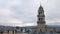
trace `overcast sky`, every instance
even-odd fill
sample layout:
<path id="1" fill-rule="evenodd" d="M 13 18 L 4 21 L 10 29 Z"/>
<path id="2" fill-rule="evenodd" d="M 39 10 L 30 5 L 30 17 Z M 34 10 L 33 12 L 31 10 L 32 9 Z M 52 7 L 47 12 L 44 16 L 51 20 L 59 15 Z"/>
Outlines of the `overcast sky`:
<path id="1" fill-rule="evenodd" d="M 43 6 L 45 13 L 45 17 L 46 19 L 45 20 L 47 25 L 60 25 L 60 0 L 0 0 L 0 25 L 4 25 L 13 26 L 29 26 L 27 25 L 31 26 L 32 24 L 32 26 L 37 24 L 37 17 L 38 9 L 41 3 L 42 7 Z"/>

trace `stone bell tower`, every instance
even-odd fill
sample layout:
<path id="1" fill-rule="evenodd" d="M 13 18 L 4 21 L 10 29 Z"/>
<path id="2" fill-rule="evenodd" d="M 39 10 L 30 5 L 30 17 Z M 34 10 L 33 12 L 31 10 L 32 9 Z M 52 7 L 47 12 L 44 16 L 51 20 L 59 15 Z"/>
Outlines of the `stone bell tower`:
<path id="1" fill-rule="evenodd" d="M 38 23 L 37 28 L 38 28 L 38 32 L 44 32 L 45 30 L 45 17 L 43 8 L 40 4 L 39 10 L 38 8 L 38 12 L 37 19 L 38 17 L 37 25 Z"/>

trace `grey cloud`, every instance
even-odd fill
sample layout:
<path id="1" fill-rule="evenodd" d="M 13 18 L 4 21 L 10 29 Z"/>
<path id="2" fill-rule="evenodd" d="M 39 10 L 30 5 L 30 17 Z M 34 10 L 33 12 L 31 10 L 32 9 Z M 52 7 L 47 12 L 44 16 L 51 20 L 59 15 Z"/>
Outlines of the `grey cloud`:
<path id="1" fill-rule="evenodd" d="M 54 21 L 55 18 L 59 18 L 60 17 L 59 15 L 60 15 L 60 4 L 59 4 L 60 2 L 59 2 L 60 0 L 30 0 L 27 2 L 27 0 L 25 1 L 25 0 L 20 1 L 23 3 L 20 4 L 19 3 L 15 5 L 15 3 L 12 4 L 8 4 L 7 3 L 5 4 L 7 8 L 8 7 L 8 9 L 10 9 L 14 14 L 12 16 L 8 16 L 8 20 L 9 18 L 19 19 L 19 20 L 27 23 L 27 22 L 30 23 L 30 22 L 32 23 L 32 22 L 37 22 L 37 13 L 38 13 L 38 9 L 40 5 L 40 1 L 41 1 L 41 3 L 45 11 L 45 16 L 46 16 L 45 18 L 46 18 L 46 20 L 53 20 Z M 2 1 L 2 3 L 6 3 Z M 4 19 L 3 19 L 4 17 L 2 16 L 3 18 L 2 18 L 3 19 L 4 20 Z M 4 4 L 3 4 L 4 5 Z M 14 5 L 13 4 L 14 4 Z M 1 15 L 0 16 L 1 16 Z"/>
<path id="2" fill-rule="evenodd" d="M 55 18 L 59 18 L 60 16 L 59 17 L 60 13 L 60 6 L 59 8 L 60 3 L 59 2 L 60 0 L 48 0 L 47 3 L 48 4 L 44 6 L 46 18 L 46 20 L 55 20 Z M 53 24 L 55 23 L 50 23 Z M 56 23 L 57 23 L 57 22 L 56 21 Z"/>

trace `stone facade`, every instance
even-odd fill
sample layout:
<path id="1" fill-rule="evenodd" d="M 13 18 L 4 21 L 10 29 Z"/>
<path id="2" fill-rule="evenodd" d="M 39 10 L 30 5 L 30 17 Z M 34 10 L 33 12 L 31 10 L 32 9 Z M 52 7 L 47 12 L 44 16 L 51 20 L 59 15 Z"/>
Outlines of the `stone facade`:
<path id="1" fill-rule="evenodd" d="M 46 33 L 47 32 L 51 33 L 49 32 L 55 32 L 56 30 L 55 29 L 51 27 L 47 27 L 45 23 L 46 23 L 45 20 L 44 10 L 42 6 L 40 5 L 38 12 L 37 19 L 38 17 L 37 26 L 37 34 L 44 32 Z"/>
<path id="2" fill-rule="evenodd" d="M 37 23 L 38 25 L 37 24 L 38 32 L 45 32 L 46 31 L 45 26 L 45 17 L 43 7 L 40 5 L 38 12 L 38 17 L 37 15 L 38 19 Z"/>

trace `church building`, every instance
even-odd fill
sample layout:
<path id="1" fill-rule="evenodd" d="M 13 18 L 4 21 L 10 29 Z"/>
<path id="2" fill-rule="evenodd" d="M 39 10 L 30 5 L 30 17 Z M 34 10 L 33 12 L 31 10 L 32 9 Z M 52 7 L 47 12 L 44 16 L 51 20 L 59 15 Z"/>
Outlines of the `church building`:
<path id="1" fill-rule="evenodd" d="M 31 29 L 33 30 L 37 32 L 38 34 L 43 33 L 47 33 L 45 32 L 51 33 L 52 31 L 52 33 L 56 31 L 55 28 L 49 27 L 46 25 L 45 17 L 44 13 L 44 9 L 43 8 L 41 4 L 38 10 L 38 12 L 37 19 L 38 17 L 37 24 L 37 29 L 34 30 L 35 29 Z"/>

